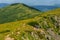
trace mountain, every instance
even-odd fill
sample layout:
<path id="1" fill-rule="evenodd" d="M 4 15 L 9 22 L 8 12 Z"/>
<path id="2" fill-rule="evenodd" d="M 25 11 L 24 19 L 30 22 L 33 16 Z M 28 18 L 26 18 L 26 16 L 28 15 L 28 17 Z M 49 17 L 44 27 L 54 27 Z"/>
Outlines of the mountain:
<path id="1" fill-rule="evenodd" d="M 43 12 L 37 9 L 31 7 L 25 4 L 19 3 L 14 3 L 16 4 L 12 4 L 6 7 L 0 9 L 0 40 L 60 40 L 60 8 L 58 8 L 48 11 Z"/>
<path id="2" fill-rule="evenodd" d="M 33 8 L 21 3 L 14 3 L 16 4 L 12 4 L 6 7 L 0 9 L 0 23 L 4 23 L 9 22 L 21 20 L 32 18 L 34 18 L 36 16 L 41 14 L 41 11 L 34 8 Z"/>
<path id="3" fill-rule="evenodd" d="M 46 11 L 54 9 L 60 7 L 59 4 L 57 4 L 53 6 L 41 5 L 30 6 L 41 11 Z M 5 3 L 0 3 L 0 8 L 2 8 L 10 5 L 11 4 Z"/>
<path id="4" fill-rule="evenodd" d="M 58 6 L 49 6 L 42 5 L 38 6 L 31 6 L 37 9 L 42 11 L 46 11 L 58 8 Z"/>
<path id="5" fill-rule="evenodd" d="M 7 3 L 0 3 L 0 8 L 10 5 Z"/>
<path id="6" fill-rule="evenodd" d="M 6 40 L 4 39 L 8 40 L 8 38 L 11 40 L 60 40 L 60 8 L 59 8 L 45 12 L 43 12 L 39 15 L 34 17 L 35 18 L 30 18 L 29 20 L 29 18 L 24 20 L 20 20 L 15 22 L 11 22 L 2 24 L 0 24 L 0 40 Z M 33 12 L 33 14 L 34 14 L 34 13 Z M 9 17 L 9 16 L 8 15 L 8 17 Z"/>
<path id="7" fill-rule="evenodd" d="M 55 6 L 60 7 L 60 4 L 55 4 Z"/>

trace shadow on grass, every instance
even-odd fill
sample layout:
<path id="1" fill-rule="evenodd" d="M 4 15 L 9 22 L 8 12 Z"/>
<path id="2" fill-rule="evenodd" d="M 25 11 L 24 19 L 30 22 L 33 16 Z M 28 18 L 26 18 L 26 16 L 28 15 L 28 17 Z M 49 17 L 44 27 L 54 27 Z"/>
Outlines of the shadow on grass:
<path id="1" fill-rule="evenodd" d="M 6 31 L 1 31 L 0 34 L 10 32 L 10 30 L 4 30 Z"/>

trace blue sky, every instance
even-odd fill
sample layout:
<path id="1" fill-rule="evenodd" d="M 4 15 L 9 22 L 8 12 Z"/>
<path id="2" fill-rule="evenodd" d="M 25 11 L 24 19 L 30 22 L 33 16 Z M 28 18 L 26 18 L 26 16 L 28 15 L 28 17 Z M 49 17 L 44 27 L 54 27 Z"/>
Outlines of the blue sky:
<path id="1" fill-rule="evenodd" d="M 30 5 L 51 5 L 60 4 L 60 0 L 0 0 L 0 3 L 19 3 L 17 2 L 22 3 L 24 3 Z"/>

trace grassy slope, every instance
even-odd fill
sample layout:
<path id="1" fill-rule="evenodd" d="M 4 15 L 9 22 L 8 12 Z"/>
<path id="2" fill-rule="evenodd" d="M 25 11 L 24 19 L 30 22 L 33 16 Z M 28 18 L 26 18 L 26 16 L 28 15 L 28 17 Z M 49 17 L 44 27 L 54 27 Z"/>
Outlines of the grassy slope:
<path id="1" fill-rule="evenodd" d="M 40 11 L 31 7 L 28 6 L 24 4 L 15 3 L 17 4 L 8 5 L 10 6 L 6 7 L 5 7 L 0 10 L 0 23 L 12 22 L 15 21 L 27 19 L 32 18 L 40 14 Z"/>
<path id="2" fill-rule="evenodd" d="M 59 19 L 60 20 L 59 18 L 60 18 L 60 12 L 59 11 L 60 11 L 60 8 L 56 9 L 56 10 L 49 11 L 42 14 L 40 14 L 40 16 L 34 17 L 35 18 L 27 19 L 28 20 L 16 21 L 17 22 L 5 23 L 5 24 L 0 24 L 0 39 L 3 40 L 4 38 L 7 34 L 11 34 L 10 36 L 18 40 L 19 39 L 19 40 L 24 40 L 24 39 L 28 40 L 29 39 L 29 40 L 42 40 L 43 39 L 43 40 L 47 40 L 47 38 L 45 36 L 47 36 L 48 35 L 48 38 L 50 38 L 50 40 L 55 40 L 56 39 L 56 40 L 59 40 L 59 30 L 60 30 L 59 26 L 60 27 L 60 25 L 57 25 L 60 24 L 59 21 L 57 19 Z M 35 22 L 38 23 L 39 25 L 38 24 L 39 28 L 38 29 L 28 24 L 28 23 L 30 23 L 30 22 Z M 17 32 L 18 31 L 20 34 L 16 34 Z M 10 32 L 7 32 L 7 30 L 10 30 Z M 50 31 L 50 30 L 53 30 L 53 31 Z M 51 34 L 54 34 L 54 35 L 51 35 Z M 19 35 L 18 37 L 17 35 Z M 13 32 L 13 35 L 12 32 Z M 18 30 L 18 29 L 20 29 Z M 49 30 L 49 29 L 51 29 Z M 52 33 L 52 32 L 54 32 Z M 52 36 L 50 37 L 50 36 Z M 23 38 L 25 38 L 23 39 Z M 58 35 L 58 36 L 57 36 Z M 56 37 L 55 36 L 56 36 Z M 58 37 L 58 38 L 57 37 Z"/>

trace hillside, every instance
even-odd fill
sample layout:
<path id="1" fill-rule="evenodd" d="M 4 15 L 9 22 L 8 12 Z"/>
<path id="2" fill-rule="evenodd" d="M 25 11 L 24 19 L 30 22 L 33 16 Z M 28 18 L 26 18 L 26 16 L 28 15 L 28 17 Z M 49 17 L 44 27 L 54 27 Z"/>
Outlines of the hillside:
<path id="1" fill-rule="evenodd" d="M 60 11 L 59 13 L 60 9 L 59 7 L 58 9 L 56 9 L 46 12 L 43 13 L 38 16 L 36 16 L 36 17 L 24 20 L 16 21 L 17 22 L 12 22 L 8 23 L 0 24 L 0 40 L 6 40 L 4 39 L 8 40 L 6 39 L 9 38 L 13 40 L 60 40 Z"/>
<path id="2" fill-rule="evenodd" d="M 21 3 L 15 3 L 17 4 L 12 4 L 6 7 L 0 9 L 0 24 L 3 23 L 16 21 L 21 20 L 32 18 L 33 18 L 38 15 L 40 15 L 41 11 L 38 10 L 33 8 Z"/>

